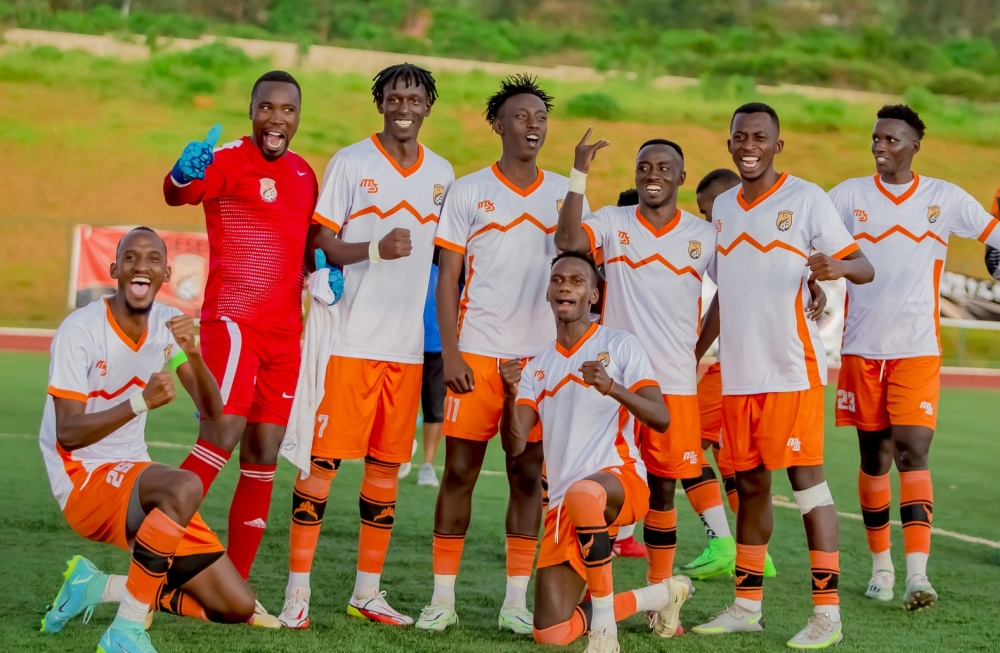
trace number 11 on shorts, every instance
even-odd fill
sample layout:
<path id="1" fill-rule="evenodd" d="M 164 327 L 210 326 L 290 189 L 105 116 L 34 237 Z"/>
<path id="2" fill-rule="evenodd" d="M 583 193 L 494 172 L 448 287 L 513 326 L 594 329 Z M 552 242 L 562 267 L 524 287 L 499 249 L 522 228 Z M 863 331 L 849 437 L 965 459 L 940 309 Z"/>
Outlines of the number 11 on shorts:
<path id="1" fill-rule="evenodd" d="M 460 399 L 450 396 L 446 397 L 445 416 L 446 421 L 455 422 L 457 421 L 460 402 Z"/>

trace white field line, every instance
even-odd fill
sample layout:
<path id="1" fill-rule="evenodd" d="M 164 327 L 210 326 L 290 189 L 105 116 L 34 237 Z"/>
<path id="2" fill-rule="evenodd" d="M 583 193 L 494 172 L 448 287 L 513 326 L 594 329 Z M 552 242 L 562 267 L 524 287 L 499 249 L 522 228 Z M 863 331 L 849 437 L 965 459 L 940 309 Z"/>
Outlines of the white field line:
<path id="1" fill-rule="evenodd" d="M 939 528 L 932 527 L 931 531 L 933 535 L 950 538 L 969 543 L 983 545 L 996 549 L 1000 549 L 1000 542 Z M 154 448 L 180 450 L 190 450 L 190 445 L 158 441 L 146 441 L 147 446 Z M 783 508 L 798 510 L 798 506 L 794 502 L 790 502 L 777 498 L 772 498 L 772 505 Z M 0 433 L 0 438 L 34 439 L 39 436 L 28 434 L 6 433 Z M 839 517 L 856 521 L 863 521 L 863 515 L 841 511 L 836 511 Z M 506 472 L 485 469 L 481 471 L 481 476 L 506 477 Z M 901 527 L 901 521 L 891 519 L 890 524 Z M 343 462 L 357 463 L 361 460 L 346 460 Z M 683 494 L 683 490 L 678 487 L 678 494 Z M 444 468 L 438 467 L 439 471 Z"/>

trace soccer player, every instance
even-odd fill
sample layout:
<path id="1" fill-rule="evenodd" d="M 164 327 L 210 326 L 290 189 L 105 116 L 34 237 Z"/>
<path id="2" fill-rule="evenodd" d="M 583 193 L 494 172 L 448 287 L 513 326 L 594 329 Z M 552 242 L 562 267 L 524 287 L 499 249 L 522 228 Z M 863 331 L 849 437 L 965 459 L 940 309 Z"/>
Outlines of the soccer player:
<path id="1" fill-rule="evenodd" d="M 197 443 L 180 468 L 196 473 L 206 494 L 235 447 L 240 443 L 240 475 L 229 513 L 228 552 L 241 575 L 247 579 L 266 527 L 279 448 L 289 416 L 300 367 L 301 299 L 306 238 L 317 194 L 317 181 L 309 163 L 288 149 L 299 125 L 301 90 L 295 79 L 286 72 L 273 71 L 261 76 L 253 86 L 249 112 L 252 134 L 212 150 L 219 133 L 215 127 L 206 142 L 192 142 L 164 181 L 163 193 L 168 205 L 203 204 L 206 218 L 210 253 L 209 271 L 201 317 L 200 338 L 205 361 L 221 388 L 224 407 L 220 420 L 202 420 Z"/>
<path id="2" fill-rule="evenodd" d="M 609 143 L 604 140 L 591 144 L 589 129 L 576 148 L 570 191 L 562 207 L 555 239 L 559 249 L 584 253 L 602 249 L 607 272 L 607 292 L 601 324 L 633 333 L 651 357 L 656 378 L 671 416 L 671 428 L 665 433 L 643 427 L 640 431 L 640 448 L 649 486 L 649 509 L 643 521 L 643 538 L 648 552 L 648 582 L 657 584 L 673 574 L 677 519 L 674 498 L 677 481 L 700 479 L 707 464 L 702 453 L 695 352 L 701 321 L 702 278 L 714 255 L 715 227 L 677 207 L 677 194 L 686 177 L 681 146 L 660 138 L 644 142 L 635 156 L 635 177 L 639 204 L 627 207 L 606 207 L 583 217 L 582 202 L 586 178 L 596 153 Z M 715 492 L 716 506 L 702 511 L 709 535 L 732 540 L 718 485 L 714 480 L 696 492 Z M 702 496 L 692 491 L 692 501 Z"/>
<path id="3" fill-rule="evenodd" d="M 72 618 L 102 602 L 119 602 L 118 615 L 99 641 L 98 653 L 155 653 L 143 625 L 150 609 L 226 623 L 245 623 L 254 615 L 255 597 L 232 564 L 217 537 L 196 512 L 204 498 L 197 475 L 150 461 L 144 438 L 147 413 L 173 401 L 176 391 L 171 373 L 162 369 L 169 364 L 205 419 L 217 419 L 224 406 L 217 383 L 201 357 L 194 335 L 193 320 L 178 310 L 155 302 L 156 293 L 170 277 L 165 244 L 153 230 L 140 226 L 122 237 L 109 273 L 117 282 L 116 292 L 73 313 L 59 327 L 52 343 L 48 390 L 40 432 L 40 445 L 52 490 L 69 525 L 83 537 L 131 551 L 132 560 L 127 577 L 104 574 L 82 555 L 71 558 L 59 594 L 42 620 L 42 632 L 58 632 Z"/>
<path id="4" fill-rule="evenodd" d="M 639 423 L 654 432 L 664 432 L 672 421 L 648 358 L 638 339 L 629 333 L 591 322 L 590 307 L 597 302 L 599 273 L 589 256 L 568 250 L 554 259 L 546 294 L 556 319 L 557 337 L 520 371 L 520 360 L 501 363 L 504 392 L 502 440 L 507 455 L 522 455 L 535 425 L 542 424 L 550 495 L 536 577 L 533 635 L 537 643 L 566 645 L 590 631 L 587 653 L 618 653 L 616 622 L 638 612 L 654 613 L 653 628 L 660 637 L 673 637 L 679 622 L 679 611 L 691 591 L 688 580 L 678 576 L 651 583 L 647 587 L 613 595 L 611 541 L 614 531 L 641 518 L 648 508 L 649 494 L 637 440 Z M 572 193 L 567 200 L 580 208 L 582 194 Z M 590 592 L 590 600 L 579 604 L 584 588 Z"/>
<path id="5" fill-rule="evenodd" d="M 290 570 L 285 603 L 279 618 L 286 627 L 305 628 L 309 625 L 310 572 L 332 483 L 343 459 L 365 459 L 359 503 L 361 521 L 356 582 L 346 610 L 350 615 L 392 625 L 411 625 L 413 619 L 391 608 L 379 586 L 394 521 L 399 466 L 410 461 L 421 392 L 424 337 L 422 317 L 434 250 L 434 240 L 441 204 L 455 176 L 451 164 L 418 142 L 419 132 L 437 97 L 435 80 L 428 70 L 406 63 L 388 67 L 376 75 L 372 89 L 375 106 L 383 118 L 383 131 L 337 152 L 327 167 L 309 238 L 309 249 L 321 248 L 331 263 L 344 269 L 344 295 L 340 303 L 341 320 L 327 368 L 325 392 L 317 412 L 310 475 L 295 482 L 290 540 Z"/>
<path id="6" fill-rule="evenodd" d="M 543 349 L 555 334 L 545 297 L 547 263 L 557 252 L 552 235 L 569 182 L 566 178 L 538 168 L 536 158 L 545 141 L 552 98 L 528 75 L 509 76 L 487 102 L 486 119 L 503 144 L 499 162 L 457 180 L 446 199 L 435 243 L 441 248 L 437 303 L 447 395 L 445 406 L 445 463 L 435 511 L 433 554 L 434 588 L 431 601 L 416 624 L 420 629 L 439 631 L 456 622 L 454 586 L 471 515 L 471 498 L 490 439 L 496 435 L 503 404 L 503 388 L 498 366 L 505 360 L 530 358 Z M 507 592 L 498 618 L 500 628 L 529 636 L 533 618 L 526 605 L 526 591 L 534 561 L 542 510 L 542 453 L 540 429 L 533 431 L 524 455 L 506 461 L 510 493 L 506 519 Z M 466 283 L 460 299 L 458 278 L 464 266 Z"/>
<path id="7" fill-rule="evenodd" d="M 871 145 L 876 175 L 844 181 L 829 193 L 843 221 L 864 253 L 880 268 L 876 282 L 863 286 L 848 282 L 845 330 L 836 406 L 836 425 L 857 427 L 860 449 L 859 494 L 873 565 L 866 596 L 883 601 L 892 601 L 895 576 L 890 550 L 889 508 L 892 500 L 889 473 L 894 461 L 900 478 L 900 510 L 906 561 L 906 577 L 903 604 L 910 611 L 934 606 L 938 597 L 927 577 L 933 507 L 933 492 L 928 457 L 936 423 L 940 385 L 939 286 L 951 233 L 1000 247 L 1000 225 L 972 196 L 954 184 L 916 174 L 911 166 L 920 149 L 926 126 L 915 111 L 905 105 L 885 105 L 877 114 Z"/>
<path id="8" fill-rule="evenodd" d="M 818 186 L 774 169 L 774 158 L 783 148 L 776 111 L 764 103 L 749 103 L 738 108 L 732 117 L 728 147 L 741 177 L 741 185 L 717 197 L 712 210 L 717 230 L 717 256 L 709 270 L 718 285 L 714 315 L 700 336 L 699 353 L 719 334 L 723 391 L 723 458 L 735 469 L 738 498 L 735 603 L 710 622 L 692 629 L 699 634 L 763 631 L 761 605 L 766 548 L 772 532 L 771 475 L 774 470 L 786 470 L 804 522 L 811 561 L 814 612 L 805 628 L 787 643 L 791 648 L 825 648 L 842 640 L 838 592 L 839 564 L 837 515 L 823 472 L 823 390 L 827 366 L 817 327 L 807 316 L 808 282 L 846 278 L 858 285 L 872 281 L 876 272 L 843 225 L 832 202 Z"/>

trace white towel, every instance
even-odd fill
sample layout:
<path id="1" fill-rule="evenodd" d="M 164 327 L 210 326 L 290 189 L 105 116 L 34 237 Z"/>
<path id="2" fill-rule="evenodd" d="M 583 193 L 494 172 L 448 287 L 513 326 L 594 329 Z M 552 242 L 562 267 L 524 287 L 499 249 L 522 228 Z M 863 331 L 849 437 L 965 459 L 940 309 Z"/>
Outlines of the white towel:
<path id="1" fill-rule="evenodd" d="M 305 328 L 305 335 L 298 381 L 286 432 L 280 448 L 280 453 L 301 470 L 301 478 L 307 478 L 310 470 L 310 460 L 316 413 L 324 393 L 326 369 L 339 323 L 339 306 L 331 304 L 335 298 L 328 284 L 329 269 L 324 268 L 311 274 L 306 285 L 311 296 Z"/>

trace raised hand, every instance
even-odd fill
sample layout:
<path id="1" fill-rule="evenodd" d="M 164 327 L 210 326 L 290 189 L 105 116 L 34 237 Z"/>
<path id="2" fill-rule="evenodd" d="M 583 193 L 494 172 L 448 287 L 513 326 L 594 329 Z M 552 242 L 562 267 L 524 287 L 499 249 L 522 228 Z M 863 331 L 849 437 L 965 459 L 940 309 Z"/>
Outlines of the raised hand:
<path id="1" fill-rule="evenodd" d="M 597 152 L 610 144 L 610 141 L 602 139 L 592 144 L 588 142 L 592 134 L 593 128 L 590 127 L 575 148 L 575 155 L 574 168 L 580 172 L 585 173 L 589 173 L 591 163 L 596 156 Z"/>
<path id="2" fill-rule="evenodd" d="M 205 139 L 201 141 L 192 141 L 186 146 L 171 172 L 171 176 L 179 183 L 188 183 L 195 179 L 203 179 L 207 168 L 214 161 L 214 149 L 219 139 L 222 129 L 221 125 L 216 124 L 208 132 Z"/>
<path id="3" fill-rule="evenodd" d="M 505 394 L 511 397 L 517 396 L 521 375 L 522 367 L 520 359 L 512 359 L 504 362 L 499 365 L 499 370 L 502 380 Z"/>
<path id="4" fill-rule="evenodd" d="M 167 327 L 172 334 L 175 340 L 185 354 L 189 355 L 197 351 L 197 346 L 194 334 L 194 323 L 192 318 L 187 315 L 178 315 L 171 318 L 167 323 Z"/>
<path id="5" fill-rule="evenodd" d="M 149 410 L 152 410 L 172 402 L 176 395 L 174 382 L 172 374 L 168 372 L 157 372 L 152 374 L 148 381 L 146 386 L 142 393 L 143 398 Z"/>
<path id="6" fill-rule="evenodd" d="M 587 361 L 578 369 L 582 374 L 584 382 L 588 385 L 595 387 L 601 394 L 607 395 L 610 391 L 614 382 L 607 373 L 604 364 L 598 361 Z"/>
<path id="7" fill-rule="evenodd" d="M 393 229 L 384 237 L 378 243 L 379 257 L 384 260 L 390 260 L 397 259 L 409 256 L 412 250 L 412 243 L 410 233 L 408 229 L 398 227 Z"/>

